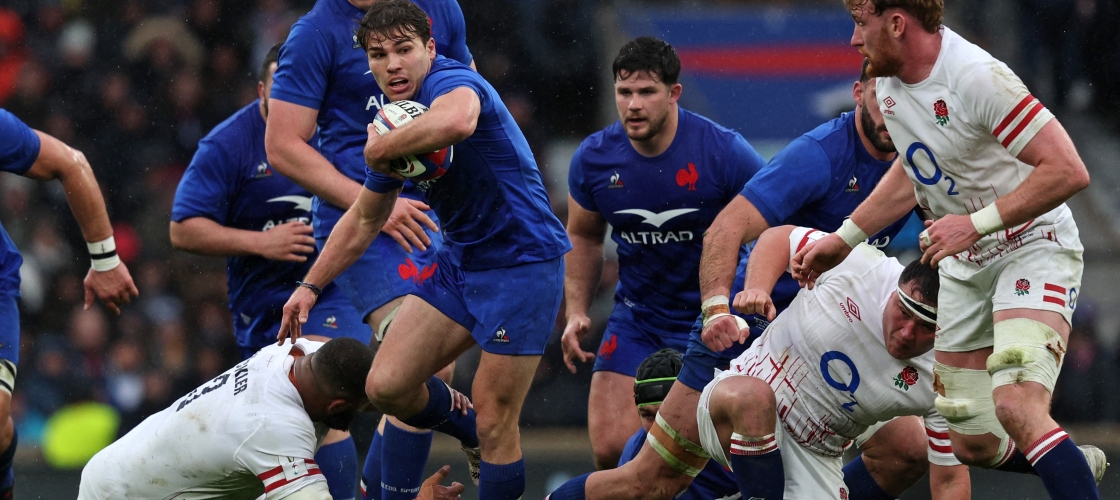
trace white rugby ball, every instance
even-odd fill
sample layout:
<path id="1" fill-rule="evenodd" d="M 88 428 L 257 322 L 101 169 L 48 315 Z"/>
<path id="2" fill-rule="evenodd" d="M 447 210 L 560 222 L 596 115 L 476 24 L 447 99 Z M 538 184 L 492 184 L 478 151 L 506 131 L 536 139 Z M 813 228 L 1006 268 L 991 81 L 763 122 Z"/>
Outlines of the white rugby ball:
<path id="1" fill-rule="evenodd" d="M 441 176 L 446 172 L 453 158 L 453 145 L 439 150 L 418 155 L 410 155 L 390 161 L 390 166 L 394 171 L 404 177 L 420 181 L 432 180 Z M 383 135 L 411 121 L 415 118 L 428 111 L 427 107 L 415 101 L 403 100 L 392 102 L 381 108 L 371 123 L 379 135 Z"/>

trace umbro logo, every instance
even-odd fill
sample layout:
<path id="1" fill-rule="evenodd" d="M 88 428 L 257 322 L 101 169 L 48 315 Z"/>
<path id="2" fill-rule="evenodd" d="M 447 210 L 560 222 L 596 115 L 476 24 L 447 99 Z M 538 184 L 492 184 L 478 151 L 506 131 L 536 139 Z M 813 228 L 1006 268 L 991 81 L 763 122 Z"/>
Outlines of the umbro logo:
<path id="1" fill-rule="evenodd" d="M 845 190 L 846 193 L 859 192 L 860 189 L 857 176 L 853 175 L 849 181 L 846 189 Z"/>
<path id="2" fill-rule="evenodd" d="M 495 333 L 495 336 L 493 340 L 494 342 L 505 343 L 509 343 L 510 341 L 503 326 L 498 329 Z"/>
<path id="3" fill-rule="evenodd" d="M 659 213 L 655 213 L 644 209 L 629 209 L 617 211 L 614 214 L 631 214 L 643 217 L 643 223 L 649 224 L 659 228 L 666 222 L 678 216 L 698 211 L 700 209 L 694 208 L 689 208 L 685 209 L 674 209 Z"/>

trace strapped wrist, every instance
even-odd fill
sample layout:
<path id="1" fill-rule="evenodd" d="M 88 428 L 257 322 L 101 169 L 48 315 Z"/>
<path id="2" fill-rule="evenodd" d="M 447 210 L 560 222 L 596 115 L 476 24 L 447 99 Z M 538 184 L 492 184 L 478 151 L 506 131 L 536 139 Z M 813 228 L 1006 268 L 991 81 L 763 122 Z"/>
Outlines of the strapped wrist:
<path id="1" fill-rule="evenodd" d="M 121 261 L 116 251 L 116 246 L 114 236 L 109 236 L 108 238 L 97 242 L 87 242 L 87 248 L 90 254 L 91 260 L 91 266 L 95 271 L 102 272 L 109 271 L 119 266 Z"/>
<path id="2" fill-rule="evenodd" d="M 868 235 L 857 225 L 850 218 L 846 218 L 838 229 L 834 233 L 842 239 L 848 246 L 852 248 L 867 240 Z"/>
<path id="3" fill-rule="evenodd" d="M 322 289 L 315 285 L 307 282 L 301 281 L 296 281 L 297 287 L 301 287 L 309 289 L 316 297 L 320 296 L 322 293 Z"/>
<path id="4" fill-rule="evenodd" d="M 982 209 L 969 215 L 974 227 L 981 236 L 985 236 L 994 232 L 1002 230 L 1005 228 L 1000 214 L 995 203 L 991 203 Z"/>
<path id="5" fill-rule="evenodd" d="M 702 303 L 702 325 L 706 325 L 713 319 L 727 315 L 730 315 L 730 301 L 728 297 L 724 295 L 718 295 L 709 298 Z"/>

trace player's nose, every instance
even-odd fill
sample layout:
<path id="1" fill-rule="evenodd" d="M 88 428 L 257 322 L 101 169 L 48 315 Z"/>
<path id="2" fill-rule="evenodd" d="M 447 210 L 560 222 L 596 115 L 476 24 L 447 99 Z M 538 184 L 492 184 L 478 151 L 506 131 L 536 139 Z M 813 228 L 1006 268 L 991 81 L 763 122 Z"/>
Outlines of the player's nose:
<path id="1" fill-rule="evenodd" d="M 853 32 L 852 36 L 850 40 L 850 44 L 854 47 L 859 47 L 863 45 L 863 40 L 861 32 L 858 25 L 854 25 Z"/>

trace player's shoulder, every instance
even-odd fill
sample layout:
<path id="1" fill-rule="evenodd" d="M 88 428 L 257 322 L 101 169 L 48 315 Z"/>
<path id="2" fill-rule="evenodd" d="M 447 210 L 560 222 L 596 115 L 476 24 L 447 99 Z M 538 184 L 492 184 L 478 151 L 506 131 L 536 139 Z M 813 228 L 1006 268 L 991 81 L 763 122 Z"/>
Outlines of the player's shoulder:
<path id="1" fill-rule="evenodd" d="M 617 155 L 618 152 L 630 147 L 629 140 L 624 131 L 620 121 L 616 121 L 602 129 L 591 134 L 582 141 L 576 151 L 576 156 L 582 160 L 592 161 L 606 156 L 609 160 L 612 155 Z M 618 157 L 614 156 L 613 160 L 618 161 Z"/>
<path id="2" fill-rule="evenodd" d="M 704 141 L 711 140 L 715 140 L 717 144 L 725 145 L 740 141 L 746 142 L 744 138 L 736 131 L 722 125 L 707 117 L 684 108 L 680 106 L 680 121 L 679 130 L 683 129 L 698 139 Z"/>
<path id="3" fill-rule="evenodd" d="M 247 105 L 231 115 L 212 129 L 202 140 L 229 146 L 242 144 L 259 134 L 262 141 L 265 123 L 260 111 L 258 99 Z"/>
<path id="4" fill-rule="evenodd" d="M 470 67 L 456 60 L 441 55 L 437 55 L 433 63 L 426 79 L 435 76 L 441 77 L 456 76 L 466 77 L 467 79 L 479 82 L 485 82 L 484 78 Z"/>
<path id="5" fill-rule="evenodd" d="M 1007 65 L 993 56 L 985 50 L 945 27 L 943 31 L 944 40 L 943 47 L 945 54 L 939 69 L 943 74 L 941 76 L 954 91 L 964 94 L 990 89 L 992 80 L 1013 74 Z"/>
<path id="6" fill-rule="evenodd" d="M 853 143 L 852 136 L 855 131 L 854 118 L 854 110 L 842 114 L 838 117 L 828 121 L 807 132 L 791 143 L 790 147 L 819 149 L 832 159 L 850 154 Z"/>

